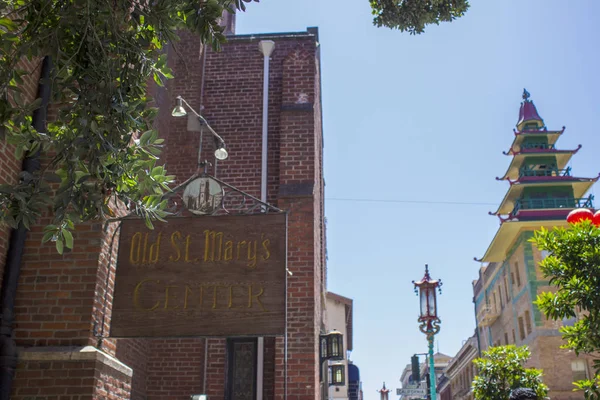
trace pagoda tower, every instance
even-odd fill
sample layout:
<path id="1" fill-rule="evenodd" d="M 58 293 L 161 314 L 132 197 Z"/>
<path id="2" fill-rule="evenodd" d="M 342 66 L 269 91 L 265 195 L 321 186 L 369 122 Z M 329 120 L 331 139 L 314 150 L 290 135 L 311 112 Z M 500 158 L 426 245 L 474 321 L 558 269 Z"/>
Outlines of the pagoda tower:
<path id="1" fill-rule="evenodd" d="M 490 214 L 498 216 L 501 224 L 496 236 L 481 261 L 487 262 L 503 260 L 502 248 L 514 241 L 515 234 L 527 229 L 535 230 L 541 227 L 551 227 L 559 225 L 566 225 L 566 215 L 575 208 L 586 208 L 593 209 L 593 195 L 585 195 L 598 178 L 581 178 L 573 176 L 571 169 L 568 165 L 571 158 L 581 147 L 566 150 L 556 148 L 556 143 L 566 128 L 559 130 L 548 130 L 538 112 L 528 92 L 524 88 L 523 97 L 519 112 L 519 117 L 514 134 L 514 139 L 509 151 L 502 154 L 512 157 L 509 167 L 503 177 L 495 179 L 509 181 L 509 188 L 498 209 Z"/>
<path id="2" fill-rule="evenodd" d="M 539 293 L 552 289 L 547 279 L 543 277 L 538 267 L 540 261 L 547 255 L 541 252 L 529 241 L 535 230 L 567 225 L 566 218 L 569 212 L 580 207 L 594 210 L 593 196 L 586 194 L 598 178 L 582 178 L 574 176 L 568 164 L 571 158 L 580 148 L 565 150 L 555 147 L 565 129 L 548 131 L 528 92 L 524 90 L 513 141 L 509 150 L 503 153 L 511 158 L 510 164 L 504 176 L 495 179 L 508 181 L 509 187 L 497 210 L 490 214 L 499 217 L 500 227 L 482 258 L 476 260 L 484 263 L 479 272 L 479 277 L 473 284 L 478 340 L 482 351 L 492 346 L 514 344 L 518 346 L 527 345 L 531 351 L 532 356 L 528 366 L 544 369 L 545 382 L 550 388 L 549 396 L 554 400 L 564 400 L 584 397 L 572 392 L 574 380 L 581 379 L 592 371 L 591 362 L 584 356 L 577 357 L 574 353 L 561 349 L 562 339 L 558 330 L 561 325 L 572 324 L 575 320 L 552 321 L 545 318 L 534 303 Z"/>
<path id="3" fill-rule="evenodd" d="M 377 391 L 380 393 L 380 400 L 389 400 L 389 394 L 391 391 L 391 390 L 386 388 L 385 382 L 383 382 L 383 388 Z"/>

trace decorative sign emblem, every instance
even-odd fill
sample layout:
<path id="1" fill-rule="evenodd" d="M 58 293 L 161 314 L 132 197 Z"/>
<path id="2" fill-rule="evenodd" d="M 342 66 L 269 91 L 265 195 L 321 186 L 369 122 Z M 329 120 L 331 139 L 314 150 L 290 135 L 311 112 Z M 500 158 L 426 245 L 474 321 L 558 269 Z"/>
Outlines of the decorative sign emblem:
<path id="1" fill-rule="evenodd" d="M 190 212 L 199 215 L 211 214 L 217 209 L 221 207 L 223 199 L 224 193 L 222 186 L 214 179 L 210 177 L 204 176 L 193 180 L 186 186 L 183 195 L 183 200 L 186 207 Z"/>
<path id="2" fill-rule="evenodd" d="M 286 213 L 231 216 L 177 217 L 168 219 L 168 223 L 157 225 L 154 230 L 148 230 L 141 219 L 125 219 L 121 225 L 110 333 L 111 337 L 174 337 L 197 336 L 262 336 L 283 335 L 285 330 L 286 268 Z"/>

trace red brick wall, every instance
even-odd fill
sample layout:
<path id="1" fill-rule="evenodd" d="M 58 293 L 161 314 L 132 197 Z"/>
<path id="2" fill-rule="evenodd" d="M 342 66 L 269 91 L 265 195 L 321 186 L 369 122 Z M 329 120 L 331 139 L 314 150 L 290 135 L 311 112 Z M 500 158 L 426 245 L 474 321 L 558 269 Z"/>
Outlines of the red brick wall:
<path id="1" fill-rule="evenodd" d="M 147 400 L 158 399 L 164 400 L 189 398 L 191 394 L 202 394 L 204 362 L 204 339 L 160 339 L 158 340 L 150 340 L 150 352 L 148 356 L 147 371 Z M 134 369 L 134 390 L 135 388 L 135 374 L 138 370 Z"/>
<path id="2" fill-rule="evenodd" d="M 41 222 L 41 226 L 33 227 L 27 238 L 15 308 L 16 319 L 15 336 L 19 345 L 24 346 L 84 346 L 97 344 L 92 332 L 95 318 L 101 320 L 100 313 L 103 304 L 106 269 L 99 267 L 99 259 L 106 257 L 100 252 L 105 243 L 103 239 L 102 224 L 98 223 L 79 225 L 74 233 L 75 243 L 73 251 L 59 256 L 52 243 L 41 244 L 43 225 L 49 223 L 49 219 L 45 218 Z M 94 314 L 94 308 L 99 309 Z"/>
<path id="3" fill-rule="evenodd" d="M 94 391 L 96 365 L 94 360 L 72 362 L 66 361 L 51 361 L 19 362 L 17 373 L 13 385 L 14 389 L 11 398 L 15 400 L 28 400 L 38 398 L 58 398 L 66 400 L 76 400 L 91 399 Z"/>
<path id="4" fill-rule="evenodd" d="M 268 186 L 268 200 L 289 212 L 289 268 L 294 274 L 289 280 L 288 399 L 319 398 L 318 339 L 321 326 L 320 297 L 324 287 L 324 234 L 322 202 L 322 139 L 320 109 L 320 87 L 315 36 L 306 36 L 293 38 L 267 37 L 276 43 L 270 64 Z M 202 81 L 202 59 L 199 46 L 186 37 L 178 45 L 179 53 L 195 55 L 186 62 L 170 60 L 177 78 L 169 84 L 170 106 L 175 105 L 175 96 L 181 95 L 199 110 L 201 89 L 203 84 L 203 114 L 210 124 L 225 140 L 230 158 L 218 164 L 217 174 L 218 178 L 255 196 L 260 196 L 260 178 L 262 135 L 262 112 L 263 56 L 258 50 L 258 39 L 235 37 L 218 53 L 207 51 L 204 85 Z M 176 174 L 179 183 L 189 177 L 196 169 L 198 134 L 186 131 L 186 118 L 178 119 L 168 116 L 170 123 L 159 122 L 159 126 L 168 126 L 160 132 L 166 139 L 165 159 L 169 172 Z M 265 343 L 265 370 L 264 391 L 265 399 L 283 398 L 283 342 L 270 339 Z M 213 400 L 224 398 L 225 362 L 225 342 L 210 340 L 207 391 Z M 214 163 L 212 139 L 205 135 L 203 158 Z M 149 380 L 153 380 L 153 372 L 149 372 Z M 177 341 L 167 341 L 171 345 Z"/>
<path id="5" fill-rule="evenodd" d="M 151 355 L 155 354 L 155 349 L 152 345 L 152 341 L 144 339 L 119 339 L 117 342 L 116 357 L 122 362 L 134 370 L 131 385 L 131 400 L 145 400 L 148 395 L 148 386 L 151 382 L 147 382 L 147 372 L 150 363 Z"/>

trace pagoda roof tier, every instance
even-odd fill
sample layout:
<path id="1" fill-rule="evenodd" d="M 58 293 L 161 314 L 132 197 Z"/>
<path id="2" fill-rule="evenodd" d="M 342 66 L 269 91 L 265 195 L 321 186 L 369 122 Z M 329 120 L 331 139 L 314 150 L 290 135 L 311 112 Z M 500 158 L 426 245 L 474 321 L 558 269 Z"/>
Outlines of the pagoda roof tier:
<path id="1" fill-rule="evenodd" d="M 516 201 L 520 199 L 525 188 L 530 187 L 560 187 L 571 186 L 573 189 L 573 194 L 574 198 L 582 198 L 596 181 L 598 180 L 600 176 L 595 178 L 579 178 L 568 176 L 538 176 L 536 177 L 523 177 L 518 181 L 512 181 L 509 189 L 496 212 L 489 214 L 494 215 L 506 215 L 511 213 L 515 207 Z"/>
<path id="2" fill-rule="evenodd" d="M 516 220 L 503 222 L 497 232 L 485 253 L 480 259 L 475 258 L 475 261 L 482 262 L 503 262 L 509 250 L 514 244 L 521 232 L 526 231 L 536 230 L 542 227 L 550 229 L 559 226 L 567 226 L 566 216 L 571 209 L 565 210 L 549 210 L 543 215 L 541 220 L 532 220 L 520 221 Z"/>
<path id="3" fill-rule="evenodd" d="M 519 175 L 519 171 L 526 157 L 528 158 L 537 157 L 546 157 L 550 155 L 556 156 L 557 165 L 555 166 L 559 169 L 564 169 L 572 156 L 572 155 L 577 153 L 581 147 L 580 144 L 577 149 L 571 150 L 541 149 L 531 149 L 523 150 L 517 153 L 515 153 L 507 170 L 502 178 L 496 178 L 502 180 L 507 179 L 516 180 Z"/>
<path id="4" fill-rule="evenodd" d="M 542 130 L 530 130 L 520 131 L 514 130 L 515 138 L 508 152 L 503 154 L 512 154 L 517 153 L 521 151 L 521 145 L 526 138 L 547 138 L 548 145 L 553 146 L 557 141 L 560 136 L 564 133 L 565 127 L 563 127 L 562 130 L 557 131 L 557 130 L 552 131 Z"/>

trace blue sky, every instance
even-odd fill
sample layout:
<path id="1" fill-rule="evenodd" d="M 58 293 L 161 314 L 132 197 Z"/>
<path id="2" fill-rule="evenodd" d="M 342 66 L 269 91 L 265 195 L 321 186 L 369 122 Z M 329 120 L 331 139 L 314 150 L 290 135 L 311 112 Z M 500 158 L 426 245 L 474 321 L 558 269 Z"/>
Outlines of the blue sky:
<path id="1" fill-rule="evenodd" d="M 418 303 L 410 281 L 423 277 L 424 263 L 429 263 L 433 278 L 441 278 L 445 284 L 438 304 L 443 327 L 438 337 L 440 351 L 453 356 L 474 330 L 471 281 L 476 278 L 479 265 L 472 258 L 482 256 L 498 227 L 498 219 L 487 215 L 502 199 L 509 184 L 493 179 L 504 174 L 510 159 L 502 154 L 511 144 L 523 87 L 527 88 L 549 129 L 568 128 L 558 144 L 562 149 L 584 145 L 571 164 L 575 175 L 585 177 L 596 176 L 600 170 L 597 153 L 600 148 L 599 110 L 600 30 L 597 23 L 600 7 L 598 0 L 567 2 L 556 0 L 472 0 L 468 15 L 452 23 L 429 28 L 419 37 L 372 26 L 368 0 L 263 0 L 248 5 L 248 11 L 238 17 L 237 33 L 303 31 L 309 26 L 319 26 L 321 48 L 325 146 L 326 212 L 328 222 L 329 290 L 354 299 L 354 350 L 351 357 L 360 368 L 365 400 L 378 399 L 376 391 L 385 380 L 388 388 L 399 388 L 399 376 L 413 353 L 426 351 L 426 339 L 417 329 Z M 398 200 L 407 202 L 342 201 L 338 199 Z M 452 202 L 476 204 L 446 204 Z"/>

